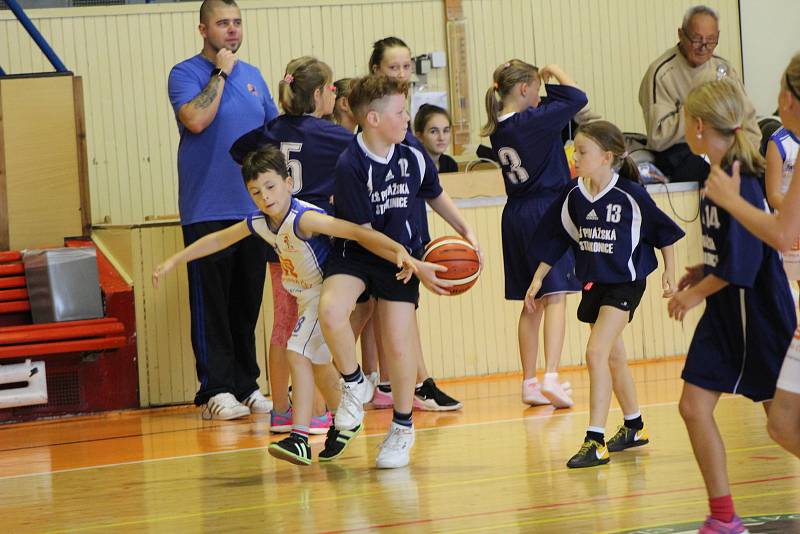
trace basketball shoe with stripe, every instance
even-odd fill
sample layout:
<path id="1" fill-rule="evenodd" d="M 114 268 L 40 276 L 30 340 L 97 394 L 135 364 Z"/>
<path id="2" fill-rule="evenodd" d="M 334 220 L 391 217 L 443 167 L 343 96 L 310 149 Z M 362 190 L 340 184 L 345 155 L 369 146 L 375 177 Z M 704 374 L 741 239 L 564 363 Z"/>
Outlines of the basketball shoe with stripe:
<path id="1" fill-rule="evenodd" d="M 238 401 L 232 393 L 220 393 L 211 397 L 206 404 L 203 405 L 203 409 L 200 416 L 204 419 L 210 419 L 229 420 L 244 417 L 250 415 L 250 409 Z"/>
<path id="2" fill-rule="evenodd" d="M 610 460 L 607 447 L 594 440 L 588 439 L 583 443 L 580 449 L 567 463 L 567 467 L 572 468 L 581 468 L 607 464 Z"/>
<path id="3" fill-rule="evenodd" d="M 640 430 L 633 429 L 622 425 L 615 434 L 607 442 L 608 452 L 619 452 L 628 448 L 641 446 L 649 443 L 648 433 L 644 427 Z"/>
<path id="4" fill-rule="evenodd" d="M 325 462 L 330 461 L 340 456 L 349 444 L 351 440 L 357 436 L 362 431 L 362 425 L 359 425 L 349 430 L 338 430 L 332 424 L 328 431 L 325 443 L 324 448 L 319 454 L 319 462 Z"/>
<path id="5" fill-rule="evenodd" d="M 284 460 L 297 465 L 311 465 L 311 450 L 309 444 L 295 435 L 292 434 L 282 440 L 269 446 L 268 453 L 272 456 L 279 459 Z"/>

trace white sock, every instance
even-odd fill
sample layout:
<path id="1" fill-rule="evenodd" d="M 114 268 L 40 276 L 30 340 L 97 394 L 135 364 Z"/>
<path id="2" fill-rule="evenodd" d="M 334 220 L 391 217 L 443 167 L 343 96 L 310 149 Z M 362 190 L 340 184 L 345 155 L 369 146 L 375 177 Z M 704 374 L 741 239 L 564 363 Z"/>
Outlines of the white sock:
<path id="1" fill-rule="evenodd" d="M 536 376 L 533 377 L 528 379 L 523 380 L 523 385 L 534 385 L 538 383 L 538 380 Z"/>
<path id="2" fill-rule="evenodd" d="M 641 417 L 641 413 L 642 412 L 638 411 L 632 414 L 624 415 L 624 420 L 627 421 L 636 419 L 640 417 Z"/>
<path id="3" fill-rule="evenodd" d="M 604 434 L 604 427 L 588 426 L 587 429 L 588 432 L 593 432 L 597 433 L 605 435 Z"/>

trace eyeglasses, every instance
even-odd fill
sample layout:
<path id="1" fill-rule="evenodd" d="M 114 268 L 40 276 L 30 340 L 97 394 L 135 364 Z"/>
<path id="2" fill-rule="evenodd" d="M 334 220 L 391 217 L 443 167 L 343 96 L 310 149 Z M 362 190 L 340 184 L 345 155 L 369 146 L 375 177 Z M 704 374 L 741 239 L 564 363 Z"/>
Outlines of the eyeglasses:
<path id="1" fill-rule="evenodd" d="M 705 40 L 701 37 L 694 37 L 690 35 L 682 30 L 681 32 L 684 37 L 689 41 L 694 49 L 699 51 L 704 48 L 708 50 L 713 50 L 718 44 L 718 33 L 716 39 Z"/>

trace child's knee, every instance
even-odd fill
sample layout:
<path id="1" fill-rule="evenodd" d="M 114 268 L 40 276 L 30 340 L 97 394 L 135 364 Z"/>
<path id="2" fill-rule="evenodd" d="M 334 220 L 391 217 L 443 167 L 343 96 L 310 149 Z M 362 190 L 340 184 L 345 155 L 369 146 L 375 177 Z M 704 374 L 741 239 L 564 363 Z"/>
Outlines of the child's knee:
<path id="1" fill-rule="evenodd" d="M 602 365 L 608 365 L 608 361 L 609 357 L 608 351 L 603 349 L 599 347 L 588 346 L 585 353 L 586 362 L 589 367 L 594 367 Z"/>
<path id="2" fill-rule="evenodd" d="M 322 293 L 318 310 L 318 316 L 322 329 L 331 329 L 339 327 L 345 324 L 349 325 L 349 321 L 350 309 L 340 300 L 336 299 L 334 295 Z"/>

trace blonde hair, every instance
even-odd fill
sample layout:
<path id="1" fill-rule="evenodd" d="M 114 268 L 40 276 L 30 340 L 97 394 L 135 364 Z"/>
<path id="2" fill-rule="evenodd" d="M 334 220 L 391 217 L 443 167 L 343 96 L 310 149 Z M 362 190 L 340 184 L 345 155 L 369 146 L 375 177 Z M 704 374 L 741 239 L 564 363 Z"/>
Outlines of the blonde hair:
<path id="1" fill-rule="evenodd" d="M 487 90 L 485 96 L 485 104 L 487 115 L 487 123 L 482 127 L 480 135 L 485 137 L 494 133 L 497 128 L 499 113 L 501 109 L 503 99 L 508 96 L 514 87 L 519 83 L 529 84 L 535 80 L 539 80 L 538 67 L 517 59 L 513 59 L 498 66 L 493 73 L 493 84 Z"/>
<path id="2" fill-rule="evenodd" d="M 364 118 L 370 110 L 370 106 L 376 101 L 392 95 L 399 94 L 407 96 L 410 84 L 406 81 L 401 81 L 382 74 L 371 74 L 361 78 L 358 78 L 351 82 L 348 100 L 351 110 L 359 124 L 363 127 L 362 123 Z"/>
<path id="3" fill-rule="evenodd" d="M 796 53 L 792 58 L 784 73 L 781 83 L 782 88 L 786 90 L 794 96 L 794 98 L 800 101 L 800 53 Z"/>
<path id="4" fill-rule="evenodd" d="M 303 56 L 292 60 L 288 63 L 284 77 L 279 83 L 279 101 L 282 108 L 287 115 L 301 115 L 305 113 L 313 113 L 316 108 L 314 97 L 314 92 L 318 89 L 322 90 L 325 85 L 332 83 L 332 71 L 327 64 L 313 57 Z"/>
<path id="5" fill-rule="evenodd" d="M 701 119 L 708 125 L 723 136 L 732 137 L 734 141 L 723 158 L 722 165 L 727 168 L 736 160 L 740 161 L 743 172 L 754 175 L 763 174 L 765 167 L 765 161 L 757 149 L 748 139 L 743 129 L 743 122 L 745 118 L 745 96 L 739 85 L 732 80 L 727 78 L 704 83 L 691 90 L 687 97 L 684 106 L 689 115 L 697 119 Z"/>

